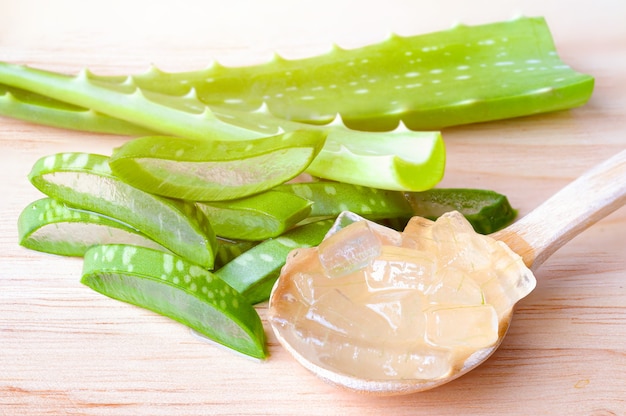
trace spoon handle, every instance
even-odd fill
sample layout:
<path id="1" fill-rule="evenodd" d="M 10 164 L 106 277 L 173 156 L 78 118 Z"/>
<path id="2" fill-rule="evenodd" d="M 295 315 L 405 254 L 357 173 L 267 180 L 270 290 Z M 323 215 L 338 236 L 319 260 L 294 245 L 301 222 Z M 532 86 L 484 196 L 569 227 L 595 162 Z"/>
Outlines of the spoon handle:
<path id="1" fill-rule="evenodd" d="M 522 257 L 527 266 L 535 270 L 559 248 L 590 226 L 626 204 L 626 149 L 593 168 L 559 191 L 527 215 L 508 227 L 491 235 L 496 239 L 503 241 Z"/>

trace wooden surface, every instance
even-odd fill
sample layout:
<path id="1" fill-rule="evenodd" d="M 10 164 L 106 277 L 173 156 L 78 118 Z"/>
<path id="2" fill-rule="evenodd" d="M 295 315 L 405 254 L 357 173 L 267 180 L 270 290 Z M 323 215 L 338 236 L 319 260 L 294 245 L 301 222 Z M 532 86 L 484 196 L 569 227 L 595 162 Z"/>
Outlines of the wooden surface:
<path id="1" fill-rule="evenodd" d="M 25 179 L 30 167 L 41 156 L 63 151 L 111 152 L 124 138 L 92 135 L 42 127 L 0 118 L 0 167 L 3 177 L 0 190 L 0 415 L 298 415 L 626 415 L 626 208 L 622 208 L 571 241 L 537 271 L 538 288 L 521 303 L 502 347 L 483 366 L 454 382 L 431 391 L 403 397 L 370 398 L 336 390 L 304 371 L 276 342 L 267 325 L 271 357 L 261 364 L 196 339 L 186 328 L 147 311 L 105 298 L 80 284 L 81 260 L 56 257 L 26 250 L 17 246 L 16 219 L 24 206 L 41 195 Z M 153 2 L 112 0 L 107 2 L 2 0 L 0 4 L 0 59 L 73 73 L 86 66 L 99 73 L 140 72 L 153 62 L 168 70 L 190 70 L 205 66 L 214 57 L 226 64 L 261 62 L 276 50 L 291 58 L 326 51 L 334 41 L 349 48 L 382 39 L 390 32 L 413 34 L 446 28 L 457 21 L 472 24 L 508 19 L 519 14 L 547 17 L 561 57 L 577 70 L 596 76 L 596 90 L 587 106 L 571 111 L 447 130 L 448 167 L 442 186 L 485 187 L 505 193 L 522 216 L 588 168 L 626 148 L 626 4 L 621 0 L 575 1 L 399 1 L 369 2 L 349 1 L 199 1 Z"/>

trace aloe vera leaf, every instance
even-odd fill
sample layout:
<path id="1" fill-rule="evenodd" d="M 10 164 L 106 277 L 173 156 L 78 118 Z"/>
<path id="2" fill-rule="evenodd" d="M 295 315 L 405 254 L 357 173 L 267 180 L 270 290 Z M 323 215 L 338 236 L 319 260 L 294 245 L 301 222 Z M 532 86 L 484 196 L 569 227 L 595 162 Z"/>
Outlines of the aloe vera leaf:
<path id="1" fill-rule="evenodd" d="M 279 276 L 280 270 L 285 263 L 288 254 L 294 249 L 318 245 L 332 225 L 334 220 L 321 220 L 297 227 L 276 238 L 265 240 L 215 271 L 215 274 L 239 292 L 252 304 L 262 302 L 268 299 L 273 284 Z"/>
<path id="2" fill-rule="evenodd" d="M 307 217 L 311 211 L 311 202 L 292 193 L 275 190 L 271 190 L 251 196 L 230 201 L 216 202 L 200 202 L 196 204 L 209 220 L 214 231 L 217 236 L 229 239 L 248 240 L 260 241 L 269 238 L 277 237 Z"/>
<path id="3" fill-rule="evenodd" d="M 67 256 L 83 256 L 86 251 L 94 245 L 115 243 L 136 245 L 156 249 L 167 252 L 169 251 L 136 229 L 122 222 L 95 212 L 78 209 L 51 198 L 42 198 L 31 203 L 25 207 L 18 218 L 18 242 L 25 248 L 48 253 Z"/>
<path id="4" fill-rule="evenodd" d="M 463 214 L 473 227 L 476 232 L 483 234 L 489 234 L 499 230 L 510 224 L 517 217 L 517 211 L 510 204 L 506 196 L 491 190 L 456 188 L 435 188 L 424 192 L 404 193 L 407 200 L 416 214 L 434 220 L 445 213 L 456 210 Z"/>
<path id="5" fill-rule="evenodd" d="M 214 263 L 214 269 L 218 269 L 253 247 L 259 243 L 259 241 L 237 240 L 233 240 L 222 238 L 218 236 L 217 238 L 217 250 Z"/>
<path id="6" fill-rule="evenodd" d="M 323 146 L 326 134 L 322 131 L 303 130 L 251 140 L 222 141 L 176 138 L 164 136 L 147 136 L 129 141 L 114 151 L 110 161 L 111 170 L 124 181 L 145 191 L 164 196 L 195 201 L 216 201 L 240 198 L 267 190 L 297 176 L 306 169 Z"/>
<path id="7" fill-rule="evenodd" d="M 384 219 L 402 217 L 409 217 L 415 213 L 402 192 L 384 190 L 338 182 L 320 181 L 306 182 L 289 183 L 276 187 L 276 191 L 289 192 L 312 201 L 310 216 L 314 218 L 335 217 L 344 211 L 350 211 L 369 219 Z"/>
<path id="8" fill-rule="evenodd" d="M 296 132 L 288 134 L 249 141 L 227 142 L 204 141 L 157 136 L 145 137 L 131 141 L 115 151 L 110 163 L 114 172 L 129 182 L 155 193 L 169 193 L 181 198 L 193 200 L 229 199 L 264 190 L 297 176 L 310 161 L 323 142 L 323 133 Z"/>
<path id="9" fill-rule="evenodd" d="M 191 261 L 208 268 L 213 266 L 217 243 L 213 232 L 205 216 L 192 203 L 160 197 L 140 190 L 122 181 L 111 172 L 108 162 L 109 158 L 102 155 L 75 152 L 77 153 L 61 153 L 43 157 L 35 163 L 29 175 L 29 179 L 34 186 L 46 195 L 78 208 L 96 212 L 123 222 L 140 231 L 167 249 Z"/>
<path id="10" fill-rule="evenodd" d="M 238 67 L 225 67 L 216 63 L 203 70 L 174 73 L 165 72 L 153 67 L 145 73 L 133 76 L 134 82 L 142 88 L 172 95 L 183 95 L 193 88 L 202 101 L 212 106 L 225 106 L 249 110 L 266 103 L 273 114 L 286 119 L 318 124 L 332 121 L 338 113 L 349 127 L 362 130 L 390 130 L 401 120 L 412 130 L 439 130 L 449 126 L 521 116 L 570 108 L 584 104 L 592 93 L 594 81 L 592 77 L 573 70 L 559 58 L 548 25 L 543 17 L 520 17 L 512 20 L 474 26 L 458 25 L 453 28 L 433 33 L 406 37 L 394 35 L 380 43 L 349 50 L 335 47 L 328 53 L 304 59 L 287 60 L 277 56 L 266 64 Z M 102 80 L 119 81 L 120 77 L 96 77 Z"/>
<path id="11" fill-rule="evenodd" d="M 264 330 L 258 313 L 240 294 L 212 273 L 180 257 L 150 249 L 128 245 L 101 245 L 90 248 L 85 255 L 81 282 L 92 289 L 109 297 L 147 309 L 180 322 L 212 340 L 244 354 L 258 358 L 263 358 L 267 356 Z"/>
<path id="12" fill-rule="evenodd" d="M 420 191 L 432 188 L 442 179 L 445 168 L 446 155 L 444 142 L 441 133 L 437 131 L 419 132 L 408 130 L 402 125 L 390 132 L 372 132 L 349 130 L 339 119 L 331 124 L 322 128 L 327 134 L 325 145 L 307 169 L 308 173 L 321 178 L 353 184 L 389 190 Z M 247 127 L 258 131 L 262 127 L 289 131 L 302 128 L 303 124 L 276 118 L 264 108 L 249 113 L 223 108 L 214 108 L 216 116 L 237 124 L 244 119 Z"/>
<path id="13" fill-rule="evenodd" d="M 73 105 L 41 95 L 0 84 L 0 116 L 6 116 L 37 124 L 82 131 L 122 135 L 144 135 L 151 134 L 150 130 L 122 120 L 107 116 L 86 108 Z"/>
<path id="14" fill-rule="evenodd" d="M 388 189 L 400 189 L 408 191 L 418 191 L 430 188 L 441 180 L 445 163 L 445 151 L 440 132 L 411 132 L 401 127 L 394 131 L 382 133 L 359 132 L 348 129 L 338 120 L 335 124 L 322 129 L 328 136 L 326 144 L 317 155 L 311 171 L 316 175 L 329 179 Z M 197 122 L 198 114 L 210 112 L 217 119 L 210 123 L 218 128 L 211 137 L 204 131 L 187 132 L 191 138 L 230 140 L 274 136 L 284 131 L 295 132 L 313 127 L 275 117 L 263 109 L 253 112 L 245 112 L 222 108 L 210 110 L 192 93 L 182 96 L 171 96 L 147 92 L 135 94 L 136 98 L 147 106 L 133 107 L 127 92 L 117 91 L 128 86 L 92 81 L 94 76 L 87 71 L 75 79 L 69 76 L 0 63 L 0 79 L 7 80 L 6 70 L 11 76 L 11 81 L 24 87 L 30 87 L 44 94 L 48 91 L 44 86 L 60 84 L 67 89 L 77 89 L 77 85 L 83 85 L 93 96 L 90 101 L 99 105 L 98 109 L 103 111 L 120 101 L 118 110 L 124 112 L 123 106 L 132 106 L 128 120 L 133 122 L 138 110 L 143 118 L 138 123 L 145 122 L 152 116 L 141 112 L 159 109 L 163 114 L 158 115 L 158 122 L 150 124 L 150 128 L 165 134 L 185 133 L 176 127 L 187 116 L 186 124 L 193 125 Z M 47 110 L 45 120 L 51 120 L 49 124 L 71 128 L 76 128 L 72 121 L 60 118 L 64 113 Z M 79 104 L 86 98 L 79 87 L 80 94 L 67 94 L 67 99 Z M 98 130 L 103 127 L 95 121 L 84 129 Z M 176 116 L 171 122 L 163 122 L 170 113 Z M 43 113 L 46 108 L 38 108 Z"/>
<path id="15" fill-rule="evenodd" d="M 188 102 L 184 100 L 170 99 L 172 106 L 163 104 L 168 97 L 160 97 L 154 93 L 155 99 L 149 99 L 150 92 L 145 93 L 134 84 L 131 77 L 127 82 L 120 84 L 94 81 L 88 70 L 83 70 L 76 76 L 70 76 L 50 71 L 32 68 L 26 66 L 0 62 L 0 83 L 26 90 L 74 105 L 91 109 L 100 113 L 132 123 L 144 128 L 182 137 L 221 140 L 237 140 L 263 137 L 264 134 L 235 126 L 219 120 L 207 106 L 203 106 L 199 109 L 184 106 Z"/>

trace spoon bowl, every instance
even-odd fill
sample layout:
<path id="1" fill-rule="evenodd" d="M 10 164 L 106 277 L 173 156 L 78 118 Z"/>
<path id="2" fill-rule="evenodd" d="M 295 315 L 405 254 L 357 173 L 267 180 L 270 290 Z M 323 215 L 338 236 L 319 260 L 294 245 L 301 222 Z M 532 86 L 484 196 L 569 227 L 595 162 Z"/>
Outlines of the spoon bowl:
<path id="1" fill-rule="evenodd" d="M 555 194 L 523 218 L 504 229 L 490 235 L 494 239 L 503 242 L 522 258 L 525 265 L 533 271 L 539 268 L 550 256 L 567 242 L 593 224 L 624 205 L 626 201 L 626 149 L 590 170 Z M 500 320 L 497 342 L 475 352 L 449 372 L 446 376 L 432 379 L 390 379 L 380 380 L 351 375 L 321 365 L 308 357 L 306 352 L 300 351 L 298 345 L 285 338 L 272 322 L 272 326 L 279 341 L 294 357 L 303 366 L 321 378 L 333 384 L 358 392 L 379 395 L 396 395 L 413 393 L 428 390 L 449 382 L 476 368 L 497 350 L 506 334 L 513 315 L 514 307 Z M 270 309 L 275 298 L 270 296 Z"/>

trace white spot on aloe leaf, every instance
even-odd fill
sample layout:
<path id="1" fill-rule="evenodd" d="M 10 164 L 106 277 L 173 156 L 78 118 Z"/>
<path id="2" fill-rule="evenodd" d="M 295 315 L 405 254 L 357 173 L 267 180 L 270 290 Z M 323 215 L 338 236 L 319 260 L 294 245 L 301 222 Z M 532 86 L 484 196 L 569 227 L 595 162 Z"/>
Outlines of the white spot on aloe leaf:
<path id="1" fill-rule="evenodd" d="M 163 267 L 164 271 L 168 274 L 172 273 L 174 265 L 174 260 L 173 256 L 166 254 L 164 255 L 163 256 Z"/>

